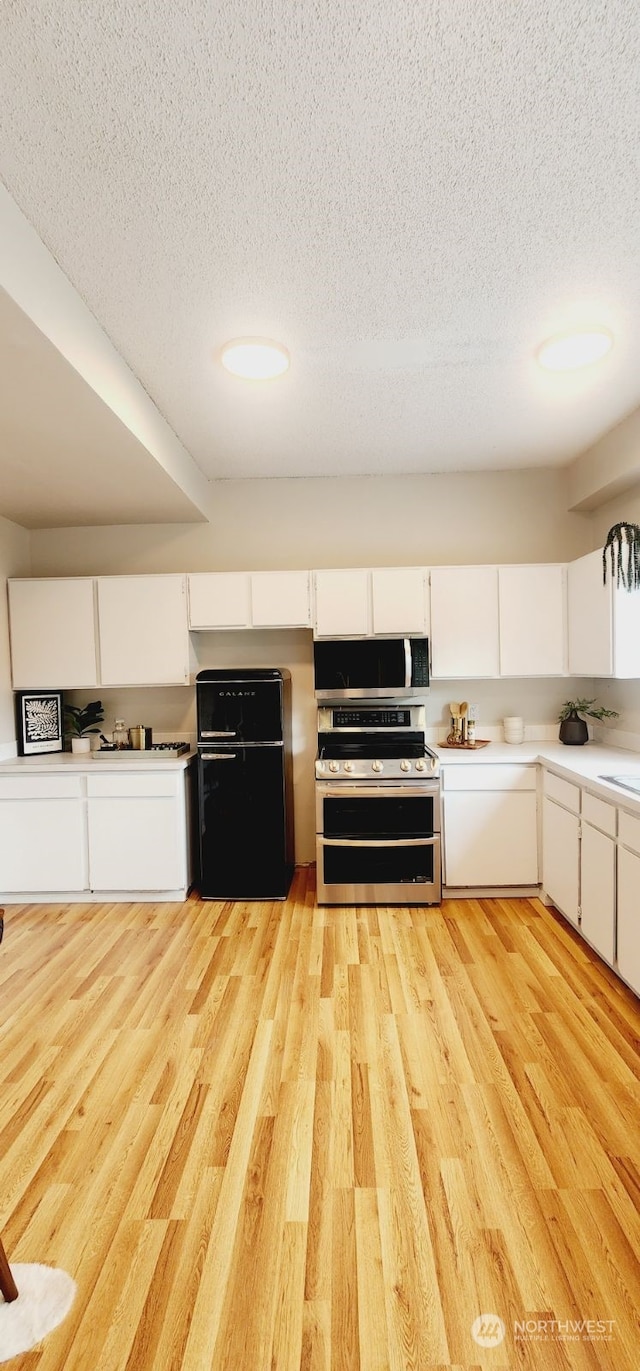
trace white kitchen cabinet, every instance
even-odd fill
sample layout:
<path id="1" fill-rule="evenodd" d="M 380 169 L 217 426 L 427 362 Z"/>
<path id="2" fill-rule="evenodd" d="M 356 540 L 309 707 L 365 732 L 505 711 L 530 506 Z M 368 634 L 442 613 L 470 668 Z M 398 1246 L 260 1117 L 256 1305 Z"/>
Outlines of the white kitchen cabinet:
<path id="1" fill-rule="evenodd" d="M 502 566 L 498 569 L 500 657 L 500 675 L 517 677 L 563 675 L 566 671 L 566 569 L 563 565 L 546 564 L 542 565 Z"/>
<path id="2" fill-rule="evenodd" d="M 374 635 L 395 635 L 400 634 L 422 636 L 428 633 L 428 613 L 427 572 L 425 568 L 380 568 L 372 571 L 372 629 Z"/>
<path id="3" fill-rule="evenodd" d="M 85 890 L 88 885 L 81 781 L 79 776 L 33 776 L 0 776 L 0 899 L 13 892 L 29 893 Z"/>
<path id="4" fill-rule="evenodd" d="M 581 798 L 580 787 L 546 770 L 543 774 L 542 879 L 543 889 L 560 911 L 577 927 L 579 923 L 580 885 L 580 816 Z"/>
<path id="5" fill-rule="evenodd" d="M 630 591 L 614 586 L 608 566 L 607 583 L 603 584 L 602 550 L 597 550 L 568 564 L 568 670 L 573 675 L 600 677 L 640 678 L 640 591 Z"/>
<path id="6" fill-rule="evenodd" d="M 538 881 L 536 766 L 519 765 L 444 765 L 443 774 L 444 858 L 445 883 L 448 887 L 536 885 Z"/>
<path id="7" fill-rule="evenodd" d="M 315 572 L 315 618 L 314 633 L 316 637 L 369 636 L 371 621 L 370 596 L 370 571 L 357 569 L 353 570 L 321 570 Z"/>
<path id="8" fill-rule="evenodd" d="M 87 784 L 89 881 L 92 890 L 123 891 L 178 890 L 188 885 L 185 797 L 185 771 L 154 774 L 126 774 L 88 775 Z"/>
<path id="9" fill-rule="evenodd" d="M 188 576 L 189 628 L 195 630 L 230 629 L 247 628 L 251 626 L 251 585 L 250 574 L 246 572 L 213 572 L 209 573 L 193 573 Z"/>
<path id="10" fill-rule="evenodd" d="M 304 570 L 251 573 L 251 623 L 253 628 L 311 627 L 310 573 Z"/>
<path id="11" fill-rule="evenodd" d="M 580 880 L 581 933 L 602 957 L 612 966 L 615 960 L 616 902 L 616 847 L 615 838 L 586 822 L 583 817 L 581 833 Z M 615 819 L 615 809 L 612 805 L 607 807 Z"/>
<path id="12" fill-rule="evenodd" d="M 52 578 L 8 581 L 12 675 L 13 689 L 72 688 L 94 687 L 98 682 L 94 600 L 94 583 L 92 578 Z"/>
<path id="13" fill-rule="evenodd" d="M 429 631 L 429 606 L 426 568 L 396 568 L 315 571 L 315 618 L 314 633 L 316 637 L 381 636 L 423 636 Z"/>
<path id="14" fill-rule="evenodd" d="M 180 575 L 140 575 L 97 578 L 100 660 L 100 681 L 103 686 L 121 685 L 188 684 L 190 680 L 185 577 Z"/>
<path id="15" fill-rule="evenodd" d="M 498 573 L 496 567 L 466 567 L 434 568 L 431 572 L 431 654 L 433 679 L 498 677 L 500 668 L 498 614 Z"/>
<path id="16" fill-rule="evenodd" d="M 620 974 L 640 996 L 640 855 L 619 844 L 617 856 L 617 965 Z"/>

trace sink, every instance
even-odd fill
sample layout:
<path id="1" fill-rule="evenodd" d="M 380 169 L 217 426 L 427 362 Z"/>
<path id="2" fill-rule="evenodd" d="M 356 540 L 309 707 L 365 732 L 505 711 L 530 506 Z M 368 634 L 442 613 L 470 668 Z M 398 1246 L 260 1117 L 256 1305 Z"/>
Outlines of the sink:
<path id="1" fill-rule="evenodd" d="M 636 794 L 640 795 L 640 775 L 602 775 L 597 778 L 602 780 L 628 790 Z"/>

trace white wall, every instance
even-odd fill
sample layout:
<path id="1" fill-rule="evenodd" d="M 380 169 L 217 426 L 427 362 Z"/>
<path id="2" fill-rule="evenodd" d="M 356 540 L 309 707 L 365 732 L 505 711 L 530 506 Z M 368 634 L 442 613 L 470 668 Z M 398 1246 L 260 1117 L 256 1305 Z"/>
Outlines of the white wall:
<path id="1" fill-rule="evenodd" d="M 37 530 L 32 534 L 33 575 L 152 572 L 217 569 L 270 569 L 303 567 L 554 561 L 571 559 L 591 550 L 593 542 L 589 515 L 567 512 L 566 473 L 553 469 L 529 471 L 422 476 L 215 482 L 213 489 L 213 514 L 209 525 L 130 526 Z"/>
<path id="2" fill-rule="evenodd" d="M 10 655 L 6 583 L 9 576 L 31 575 L 30 546 L 30 535 L 28 531 L 0 516 L 0 759 L 15 755 L 15 724 L 14 701 L 11 684 Z"/>

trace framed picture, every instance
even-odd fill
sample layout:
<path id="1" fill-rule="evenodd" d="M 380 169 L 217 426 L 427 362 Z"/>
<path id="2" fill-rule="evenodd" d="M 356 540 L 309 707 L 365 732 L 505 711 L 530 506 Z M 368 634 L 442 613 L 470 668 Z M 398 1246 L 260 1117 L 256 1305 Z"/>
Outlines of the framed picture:
<path id="1" fill-rule="evenodd" d="M 49 691 L 30 691 L 17 693 L 17 739 L 19 756 L 63 751 L 63 726 L 62 693 Z"/>

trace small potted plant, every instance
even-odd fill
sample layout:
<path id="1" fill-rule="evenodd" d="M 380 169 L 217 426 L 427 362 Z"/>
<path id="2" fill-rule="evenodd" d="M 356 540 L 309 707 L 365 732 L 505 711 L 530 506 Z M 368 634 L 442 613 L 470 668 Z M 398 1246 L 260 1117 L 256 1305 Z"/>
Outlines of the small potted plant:
<path id="1" fill-rule="evenodd" d="M 606 718 L 618 717 L 618 712 L 596 705 L 595 699 L 580 699 L 564 702 L 559 715 L 560 726 L 559 737 L 561 742 L 568 745 L 582 745 L 588 741 L 588 729 L 586 721 L 583 715 L 600 721 Z"/>
<path id="2" fill-rule="evenodd" d="M 101 700 L 97 700 L 82 706 L 64 704 L 64 712 L 66 720 L 65 736 L 71 736 L 71 752 L 88 752 L 91 747 L 91 739 L 89 735 L 100 733 L 98 726 L 103 720 L 104 714 Z"/>

